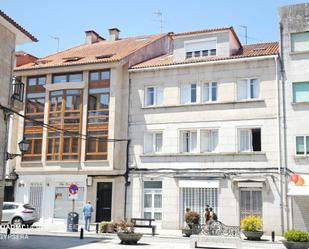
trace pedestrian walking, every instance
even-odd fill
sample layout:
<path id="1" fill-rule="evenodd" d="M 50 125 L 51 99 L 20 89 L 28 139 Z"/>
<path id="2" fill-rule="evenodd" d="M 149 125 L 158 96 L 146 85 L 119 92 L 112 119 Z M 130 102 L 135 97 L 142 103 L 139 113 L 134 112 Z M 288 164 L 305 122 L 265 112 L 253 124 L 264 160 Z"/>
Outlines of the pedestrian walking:
<path id="1" fill-rule="evenodd" d="M 88 201 L 88 203 L 84 205 L 83 210 L 84 217 L 85 221 L 85 229 L 86 231 L 90 231 L 90 225 L 91 217 L 93 212 L 93 208 L 90 201 Z"/>

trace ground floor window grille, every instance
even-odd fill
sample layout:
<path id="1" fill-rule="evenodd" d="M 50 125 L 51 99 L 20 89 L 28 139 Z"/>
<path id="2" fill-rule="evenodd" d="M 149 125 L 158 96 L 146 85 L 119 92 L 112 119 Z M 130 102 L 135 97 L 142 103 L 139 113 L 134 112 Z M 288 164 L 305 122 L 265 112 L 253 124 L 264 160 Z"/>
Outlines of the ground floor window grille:
<path id="1" fill-rule="evenodd" d="M 43 187 L 41 183 L 36 183 L 38 184 L 33 183 L 30 185 L 30 189 L 29 202 L 36 210 L 37 214 L 38 212 L 38 217 L 41 217 L 42 202 L 43 192 Z"/>
<path id="2" fill-rule="evenodd" d="M 145 181 L 144 184 L 144 218 L 152 218 L 156 220 L 157 221 L 161 221 L 162 219 L 162 182 L 160 181 Z"/>
<path id="3" fill-rule="evenodd" d="M 245 217 L 254 215 L 255 216 L 259 216 L 262 218 L 263 203 L 262 196 L 262 191 L 260 190 L 249 190 L 241 189 L 240 192 L 240 220 Z"/>
<path id="4" fill-rule="evenodd" d="M 195 211 L 199 213 L 201 216 L 200 222 L 201 224 L 205 224 L 204 212 L 205 212 L 206 205 L 208 205 L 213 208 L 214 211 L 217 215 L 218 209 L 218 189 L 216 188 L 190 188 L 184 187 L 186 188 L 180 188 L 180 226 L 185 226 L 185 219 L 184 217 L 186 208 L 190 208 L 191 211 Z"/>

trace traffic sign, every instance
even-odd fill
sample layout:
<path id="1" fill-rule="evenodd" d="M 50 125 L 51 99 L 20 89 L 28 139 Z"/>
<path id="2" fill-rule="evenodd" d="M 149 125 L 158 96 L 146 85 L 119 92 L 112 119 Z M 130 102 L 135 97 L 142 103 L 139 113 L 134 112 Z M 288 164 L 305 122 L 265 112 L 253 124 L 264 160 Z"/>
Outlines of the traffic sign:
<path id="1" fill-rule="evenodd" d="M 75 184 L 71 184 L 69 187 L 69 199 L 72 200 L 77 200 L 78 198 L 78 189 L 79 189 L 77 185 Z"/>
<path id="2" fill-rule="evenodd" d="M 69 187 L 69 193 L 72 195 L 77 195 L 78 191 L 78 186 L 75 184 L 71 184 Z"/>

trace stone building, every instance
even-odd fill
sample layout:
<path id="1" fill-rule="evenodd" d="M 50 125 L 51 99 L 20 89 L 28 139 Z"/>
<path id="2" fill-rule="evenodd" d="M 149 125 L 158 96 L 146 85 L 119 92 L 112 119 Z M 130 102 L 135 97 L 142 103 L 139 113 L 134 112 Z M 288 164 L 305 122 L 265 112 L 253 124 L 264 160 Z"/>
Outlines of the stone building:
<path id="1" fill-rule="evenodd" d="M 31 148 L 22 159 L 18 158 L 16 164 L 16 171 L 19 176 L 16 192 L 16 200 L 22 202 L 30 202 L 40 213 L 41 221 L 46 222 L 66 221 L 67 215 L 72 209 L 72 202 L 69 196 L 68 186 L 73 183 L 79 185 L 78 198 L 75 202 L 75 210 L 82 216 L 82 207 L 88 199 L 94 206 L 93 220 L 99 222 L 113 220 L 124 217 L 126 163 L 128 103 L 128 90 L 129 82 L 128 67 L 165 53 L 168 41 L 167 34 L 161 34 L 137 37 L 120 38 L 118 28 L 113 28 L 109 30 L 110 36 L 107 40 L 94 31 L 86 31 L 85 43 L 75 47 L 34 61 L 16 68 L 15 76 L 26 83 L 26 107 L 21 113 L 27 118 L 16 120 L 12 126 L 12 130 L 18 131 L 18 139 L 24 137 L 31 142 Z M 45 124 L 34 122 L 33 120 L 42 122 Z"/>
<path id="2" fill-rule="evenodd" d="M 20 104 L 16 97 L 21 97 L 22 100 L 22 95 L 16 96 L 17 92 L 14 92 L 13 82 L 12 77 L 13 68 L 15 61 L 15 46 L 29 42 L 36 41 L 38 40 L 2 11 L 0 9 L 0 79 L 0 106 L 3 106 L 7 108 L 13 108 Z M 7 145 L 8 123 L 8 119 L 7 113 L 4 112 L 2 108 L 0 108 L 0 177 L 0 219 L 2 215 L 2 208 L 4 193 L 4 183 L 6 159 Z"/>
<path id="3" fill-rule="evenodd" d="M 167 229 L 179 229 L 185 225 L 184 216 L 186 208 L 199 212 L 204 224 L 204 210 L 207 204 L 212 207 L 222 222 L 229 225 L 239 225 L 241 218 L 248 215 L 260 215 L 264 222 L 264 231 L 268 233 L 275 231 L 281 234 L 281 207 L 279 173 L 280 164 L 279 158 L 278 105 L 278 42 L 242 45 L 232 27 L 170 34 L 172 44 L 170 52 L 155 58 L 136 65 L 129 69 L 130 77 L 129 137 L 131 141 L 130 154 L 130 175 L 129 208 L 131 216 L 154 218 L 158 226 Z"/>
<path id="4" fill-rule="evenodd" d="M 287 189 L 284 193 L 287 213 L 287 227 L 292 228 L 307 230 L 309 229 L 309 152 L 309 72 L 309 3 L 300 4 L 285 6 L 279 9 L 280 22 L 281 44 L 282 72 L 282 82 L 283 90 L 281 98 L 281 102 L 283 118 L 282 130 L 283 144 L 282 149 L 284 153 L 283 161 L 287 175 L 291 175 L 291 179 L 287 178 Z"/>

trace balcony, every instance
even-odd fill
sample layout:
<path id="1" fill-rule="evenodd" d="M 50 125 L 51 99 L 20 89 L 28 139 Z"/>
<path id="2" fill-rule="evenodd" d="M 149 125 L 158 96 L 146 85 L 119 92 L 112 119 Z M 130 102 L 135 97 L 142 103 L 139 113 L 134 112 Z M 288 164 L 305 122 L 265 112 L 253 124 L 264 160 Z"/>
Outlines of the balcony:
<path id="1" fill-rule="evenodd" d="M 19 111 L 23 110 L 24 104 L 24 87 L 25 87 L 24 83 L 15 79 L 13 79 L 12 88 L 11 103 L 11 107 Z"/>

